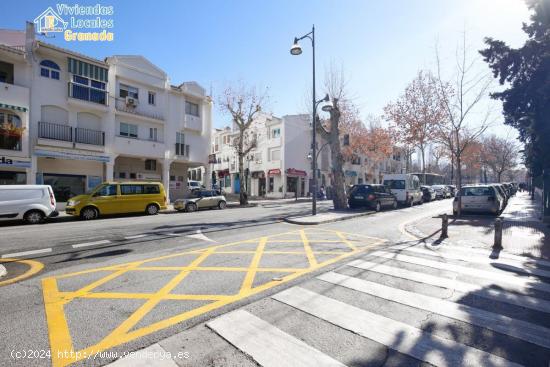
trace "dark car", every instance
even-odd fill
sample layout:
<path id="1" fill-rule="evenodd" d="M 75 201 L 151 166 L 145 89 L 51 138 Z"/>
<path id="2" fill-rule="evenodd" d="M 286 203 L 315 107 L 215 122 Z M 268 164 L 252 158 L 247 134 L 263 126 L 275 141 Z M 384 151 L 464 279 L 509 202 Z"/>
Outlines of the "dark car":
<path id="1" fill-rule="evenodd" d="M 386 186 L 377 184 L 359 184 L 352 187 L 350 191 L 348 202 L 350 208 L 358 208 L 365 207 L 379 211 L 384 207 L 397 208 L 397 198 L 392 194 L 390 189 Z"/>
<path id="2" fill-rule="evenodd" d="M 436 199 L 436 193 L 431 187 L 427 186 L 421 186 L 422 196 L 423 201 L 425 202 L 429 202 Z"/>

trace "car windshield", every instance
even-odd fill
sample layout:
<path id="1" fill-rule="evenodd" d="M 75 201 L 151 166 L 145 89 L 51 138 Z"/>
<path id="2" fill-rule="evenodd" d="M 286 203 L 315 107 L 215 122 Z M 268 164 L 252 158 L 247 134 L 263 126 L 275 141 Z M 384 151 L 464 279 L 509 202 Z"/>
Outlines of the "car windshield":
<path id="1" fill-rule="evenodd" d="M 368 192 L 370 188 L 370 186 L 356 185 L 357 186 L 353 186 L 350 192 L 351 195 L 358 194 L 363 194 Z"/>
<path id="2" fill-rule="evenodd" d="M 385 180 L 384 183 L 384 185 L 389 187 L 391 189 L 405 189 L 406 185 L 405 184 L 405 180 Z"/>
<path id="3" fill-rule="evenodd" d="M 198 182 L 189 182 L 189 186 L 199 187 L 197 186 L 199 186 Z"/>

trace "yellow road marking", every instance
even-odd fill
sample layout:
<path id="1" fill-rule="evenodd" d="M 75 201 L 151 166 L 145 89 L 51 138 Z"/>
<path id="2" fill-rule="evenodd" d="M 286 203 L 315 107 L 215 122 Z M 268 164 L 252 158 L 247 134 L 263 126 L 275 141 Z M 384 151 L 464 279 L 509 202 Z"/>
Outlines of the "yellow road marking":
<path id="1" fill-rule="evenodd" d="M 28 278 L 36 274 L 42 270 L 44 266 L 41 262 L 34 260 L 21 260 L 17 259 L 3 258 L 5 259 L 0 259 L 0 263 L 6 263 L 15 262 L 24 264 L 29 266 L 29 269 L 24 273 L 16 277 L 5 280 L 0 282 L 0 286 L 8 285 Z"/>
<path id="2" fill-rule="evenodd" d="M 274 235 L 264 236 L 256 239 L 211 246 L 206 248 L 196 248 L 181 252 L 143 260 L 86 270 L 43 279 L 43 289 L 52 355 L 52 363 L 54 367 L 62 367 L 83 359 L 92 354 L 112 348 L 245 298 L 259 293 L 356 254 L 385 240 L 373 237 L 363 236 L 330 230 L 311 229 L 307 228 Z M 59 356 L 56 352 L 72 351 L 72 340 L 63 307 L 74 299 L 143 299 L 144 303 L 106 337 L 95 344 L 87 347 L 73 354 Z M 219 271 L 246 272 L 238 293 L 229 295 L 212 294 L 172 294 L 173 289 L 186 280 L 189 273 L 198 271 Z M 129 272 L 136 271 L 171 271 L 178 272 L 156 293 L 94 292 L 96 288 Z M 136 329 L 132 329 L 163 300 L 193 300 L 210 302 L 194 309 Z M 309 266 L 304 268 L 277 268 L 259 267 L 262 257 L 273 255 L 307 255 Z M 211 255 L 233 254 L 253 254 L 250 266 L 200 266 Z M 89 274 L 96 272 L 109 272 L 105 276 L 73 292 L 58 291 L 57 280 Z M 255 275 L 261 272 L 280 272 L 289 274 L 283 276 L 282 280 L 272 281 L 253 287 Z M 326 251 L 312 251 L 310 244 L 317 243 L 342 243 L 348 246 L 350 250 Z M 266 244 L 270 243 L 276 247 L 278 242 L 285 243 L 295 243 L 298 251 L 265 251 Z M 162 261 L 179 257 L 183 259 L 192 254 L 189 265 L 183 266 L 162 266 Z M 255 250 L 245 251 L 231 250 L 231 246 L 246 244 L 256 243 Z M 322 263 L 317 261 L 315 254 L 335 255 Z M 327 236 L 325 240 L 311 240 L 310 236 L 315 234 Z M 296 240 L 291 240 L 284 236 L 292 236 Z M 156 266 L 147 266 L 154 261 Z M 286 239 L 278 241 L 282 236 Z"/>

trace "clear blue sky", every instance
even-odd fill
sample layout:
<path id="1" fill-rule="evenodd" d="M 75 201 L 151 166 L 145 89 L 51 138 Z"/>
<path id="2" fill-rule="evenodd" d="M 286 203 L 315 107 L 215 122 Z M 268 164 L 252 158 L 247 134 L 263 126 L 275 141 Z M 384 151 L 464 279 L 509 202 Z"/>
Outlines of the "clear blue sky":
<path id="1" fill-rule="evenodd" d="M 350 0 L 313 0 L 231 1 L 227 0 L 179 1 L 78 1 L 79 5 L 94 4 L 113 5 L 115 41 L 111 43 L 65 42 L 60 34 L 48 42 L 99 58 L 117 54 L 141 54 L 168 73 L 173 84 L 194 79 L 216 95 L 230 82 L 241 80 L 253 85 L 270 87 L 270 109 L 277 115 L 299 113 L 305 111 L 304 96 L 311 84 L 311 50 L 308 44 L 303 43 L 304 53 L 299 57 L 290 56 L 289 51 L 293 38 L 308 32 L 315 22 L 317 38 L 317 82 L 321 87 L 325 68 L 332 62 L 343 65 L 349 82 L 349 89 L 363 114 L 380 114 L 384 105 L 397 97 L 420 68 L 434 68 L 434 42 L 440 43 L 445 66 L 451 67 L 453 51 L 462 31 L 467 28 L 469 42 L 474 50 L 481 48 L 483 36 L 493 36 L 517 46 L 524 40 L 520 22 L 528 20 L 528 12 L 523 0 L 396 0 L 392 1 Z M 24 21 L 33 19 L 49 6 L 55 7 L 56 1 L 4 0 L 0 2 L 0 28 L 24 29 Z M 229 119 L 216 111 L 214 125 L 223 126 Z"/>

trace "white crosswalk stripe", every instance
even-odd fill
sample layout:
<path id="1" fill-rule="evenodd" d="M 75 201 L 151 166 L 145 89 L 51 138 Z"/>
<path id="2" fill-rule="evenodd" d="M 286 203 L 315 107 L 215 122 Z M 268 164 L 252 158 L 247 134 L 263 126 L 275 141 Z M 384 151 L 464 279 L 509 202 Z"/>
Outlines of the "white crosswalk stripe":
<path id="1" fill-rule="evenodd" d="M 464 253 L 459 266 L 455 261 L 462 250 L 439 248 L 433 259 L 424 257 L 434 251 L 417 247 L 418 251 L 396 247 L 367 253 L 364 258 L 352 261 L 343 268 L 319 275 L 305 284 L 287 289 L 272 296 L 268 307 L 275 308 L 272 312 L 296 313 L 291 319 L 328 324 L 331 328 L 318 330 L 339 330 L 371 343 L 375 342 L 408 357 L 438 366 L 521 366 L 520 362 L 531 365 L 550 356 L 550 332 L 549 323 L 540 324 L 537 320 L 544 320 L 550 312 L 550 301 L 544 293 L 536 291 L 550 292 L 550 285 L 533 276 L 537 260 L 502 257 L 503 263 L 522 269 L 525 275 L 509 274 L 497 268 L 480 268 L 480 264 L 490 264 L 492 260 L 483 258 L 483 252 Z M 324 339 L 299 337 L 300 324 L 280 330 L 281 317 L 272 317 L 270 308 L 258 311 L 252 306 L 250 311 L 238 310 L 221 316 L 206 325 L 262 366 L 345 366 L 349 361 L 343 355 L 333 356 L 334 351 L 315 344 Z M 407 316 L 392 314 L 401 310 L 413 311 L 410 321 Z M 405 263 L 423 266 L 414 271 L 400 265 Z M 532 357 L 532 350 L 545 355 Z M 476 296 L 491 302 L 477 302 Z M 388 304 L 388 310 L 382 310 L 380 304 Z M 329 337 L 335 344 L 339 339 Z M 370 354 L 367 349 L 358 353 Z M 262 315 L 273 321 L 262 320 Z M 299 314 L 308 314 L 309 320 Z M 456 333 L 465 333 L 458 338 Z M 480 328 L 479 334 L 472 333 Z"/>

